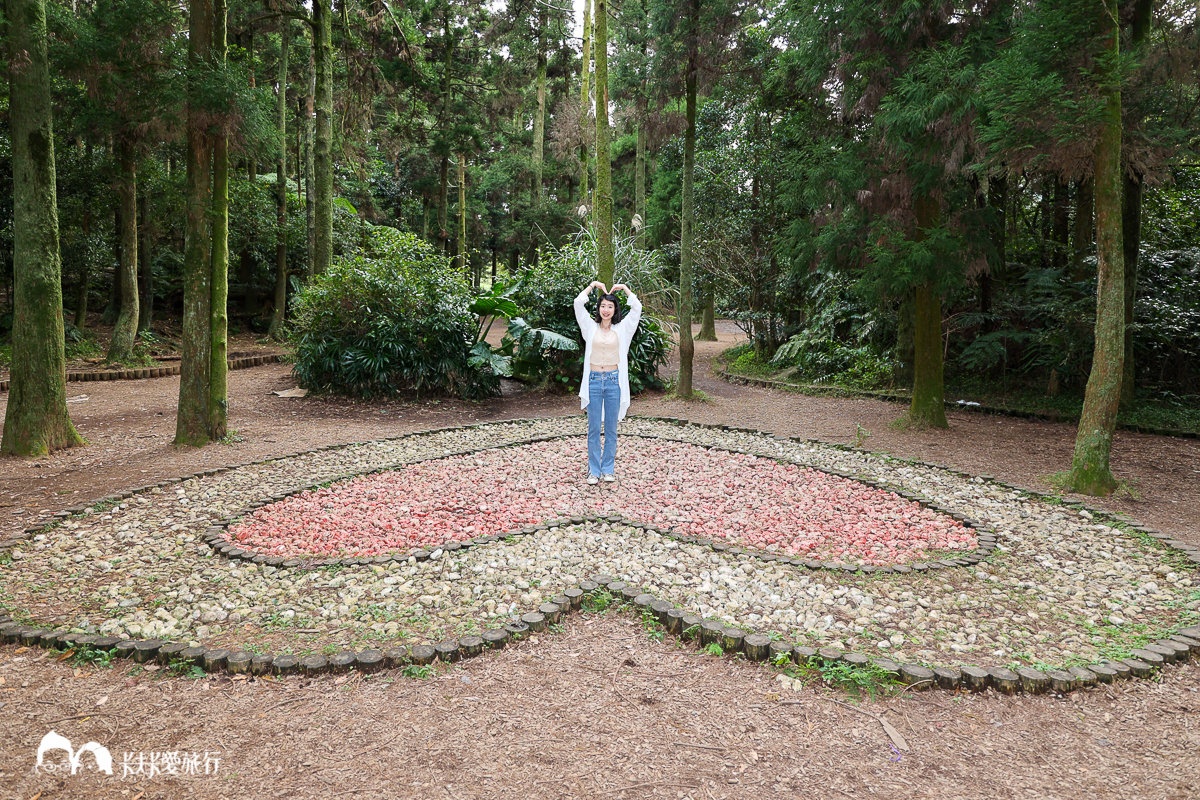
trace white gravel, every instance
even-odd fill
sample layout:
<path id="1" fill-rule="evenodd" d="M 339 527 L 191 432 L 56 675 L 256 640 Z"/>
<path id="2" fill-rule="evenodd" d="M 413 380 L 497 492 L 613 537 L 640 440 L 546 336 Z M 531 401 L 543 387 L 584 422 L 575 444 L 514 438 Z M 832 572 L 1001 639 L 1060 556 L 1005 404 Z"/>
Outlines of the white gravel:
<path id="1" fill-rule="evenodd" d="M 202 539 L 209 526 L 259 501 L 341 476 L 543 437 L 584 434 L 580 417 L 499 423 L 342 447 L 237 468 L 133 496 L 119 505 L 70 518 L 18 545 L 0 565 L 0 604 L 30 614 L 38 623 L 82 631 L 230 646 L 293 640 L 297 651 L 326 643 L 353 646 L 436 640 L 502 623 L 596 573 L 610 573 L 695 613 L 812 646 L 830 646 L 930 665 L 985 664 L 1072 665 L 1121 656 L 1144 642 L 1200 620 L 1200 591 L 1194 564 L 1158 543 L 1115 526 L 1105 517 L 1055 504 L 979 478 L 966 478 L 943 469 L 831 446 L 631 417 L 621 426 L 624 437 L 655 436 L 844 471 L 929 499 L 944 510 L 960 512 L 999 533 L 998 550 L 978 566 L 902 575 L 854 575 L 765 562 L 678 541 L 621 523 L 585 522 L 443 554 L 432 560 L 303 570 L 261 566 L 216 555 Z"/>

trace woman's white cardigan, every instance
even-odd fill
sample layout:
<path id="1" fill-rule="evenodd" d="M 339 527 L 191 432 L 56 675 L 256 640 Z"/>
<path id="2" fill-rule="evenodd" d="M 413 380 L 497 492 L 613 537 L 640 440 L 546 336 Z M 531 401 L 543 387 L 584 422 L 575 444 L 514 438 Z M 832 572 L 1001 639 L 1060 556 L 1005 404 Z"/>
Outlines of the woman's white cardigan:
<path id="1" fill-rule="evenodd" d="M 617 333 L 619 347 L 618 378 L 620 393 L 619 420 L 624 418 L 630 403 L 630 389 L 628 375 L 628 351 L 640 320 L 643 305 L 633 292 L 626 290 L 629 312 L 620 321 L 612 326 Z M 574 299 L 575 315 L 585 341 L 584 372 L 579 395 L 581 399 L 581 408 L 586 409 L 589 403 L 589 375 L 591 368 L 592 345 L 595 333 L 599 328 L 599 324 L 587 313 L 586 304 L 593 287 L 589 286 Z"/>

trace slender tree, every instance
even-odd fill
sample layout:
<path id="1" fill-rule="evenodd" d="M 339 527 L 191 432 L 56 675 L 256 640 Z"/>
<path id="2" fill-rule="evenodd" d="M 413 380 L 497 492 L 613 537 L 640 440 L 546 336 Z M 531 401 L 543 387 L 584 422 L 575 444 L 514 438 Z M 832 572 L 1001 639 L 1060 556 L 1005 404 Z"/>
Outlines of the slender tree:
<path id="1" fill-rule="evenodd" d="M 14 278 L 11 382 L 0 452 L 17 455 L 40 455 L 83 443 L 68 416 L 65 394 L 64 322 L 62 314 L 61 271 L 55 178 L 55 158 L 44 0 L 8 0 L 9 113 L 13 158 L 13 258 Z"/>
<path id="2" fill-rule="evenodd" d="M 291 26 L 290 20 L 285 18 L 280 21 L 280 51 L 276 82 L 277 101 L 276 112 L 276 123 L 278 138 L 278 152 L 276 166 L 276 232 L 274 303 L 269 335 L 275 342 L 283 339 L 283 328 L 286 316 L 288 273 L 287 260 L 287 154 L 288 147 L 287 130 L 287 91 Z"/>
<path id="3" fill-rule="evenodd" d="M 132 357 L 139 324 L 138 262 L 137 161 L 131 143 L 124 138 L 117 143 L 117 160 L 120 176 L 117 182 L 117 192 L 120 226 L 120 259 L 117 270 L 118 295 L 120 303 L 108 354 L 108 362 L 126 362 Z"/>
<path id="4" fill-rule="evenodd" d="M 333 217 L 333 174 L 332 153 L 334 108 L 333 93 L 332 0 L 313 0 L 311 26 L 313 32 L 315 125 L 313 140 L 313 175 L 314 189 L 313 206 L 314 224 L 313 247 L 310 263 L 313 274 L 320 274 L 328 270 L 332 263 Z"/>
<path id="5" fill-rule="evenodd" d="M 222 129 L 213 139 L 212 150 L 213 168 L 211 226 L 212 236 L 210 278 L 211 289 L 209 331 L 210 338 L 207 435 L 210 440 L 218 440 L 226 435 L 227 417 L 228 321 L 229 207 L 229 134 Z M 228 11 L 227 0 L 214 0 L 213 38 L 214 61 L 218 68 L 225 69 L 228 57 L 227 32 Z"/>
<path id="6" fill-rule="evenodd" d="M 678 320 L 679 330 L 679 367 L 675 394 L 687 400 L 693 396 L 693 380 L 694 343 L 691 329 L 693 312 L 694 218 L 694 192 L 696 125 L 699 61 L 699 30 L 701 0 L 688 0 L 687 7 L 685 86 L 685 120 L 682 184 L 680 271 L 680 284 Z"/>
<path id="7" fill-rule="evenodd" d="M 581 96 L 580 119 L 584 124 L 592 113 L 591 91 L 592 51 L 592 5 L 594 0 L 583 0 L 583 30 L 581 80 Z M 589 155 L 587 143 L 588 137 L 584 136 L 579 149 L 580 181 L 580 197 L 582 204 L 587 205 L 589 201 Z"/>
<path id="8" fill-rule="evenodd" d="M 594 38 L 595 58 L 595 82 L 596 110 L 595 115 L 596 185 L 594 202 L 593 225 L 597 241 L 597 271 L 599 280 L 609 287 L 614 281 L 613 201 L 612 194 L 610 129 L 609 118 L 608 57 L 608 11 L 607 0 L 595 0 Z"/>
<path id="9" fill-rule="evenodd" d="M 1098 280 L 1094 354 L 1067 485 L 1070 490 L 1093 495 L 1107 495 L 1117 486 L 1110 467 L 1111 446 L 1120 400 L 1125 348 L 1125 312 L 1124 259 L 1122 221 L 1122 168 L 1121 163 L 1122 121 L 1120 43 L 1117 0 L 1106 0 L 1095 15 L 1105 50 L 1097 60 L 1099 87 L 1104 103 L 1094 155 L 1094 185 Z"/>

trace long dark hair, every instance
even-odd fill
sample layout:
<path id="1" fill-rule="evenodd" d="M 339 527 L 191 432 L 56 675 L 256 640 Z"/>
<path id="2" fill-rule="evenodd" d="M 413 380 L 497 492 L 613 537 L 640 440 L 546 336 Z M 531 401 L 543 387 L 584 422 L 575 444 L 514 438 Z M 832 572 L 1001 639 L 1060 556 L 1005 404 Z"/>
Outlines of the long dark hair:
<path id="1" fill-rule="evenodd" d="M 596 308 L 595 318 L 598 323 L 602 321 L 600 315 L 600 304 L 607 300 L 613 303 L 614 307 L 614 312 L 611 323 L 616 324 L 620 322 L 623 315 L 621 305 L 615 294 L 602 294 Z"/>

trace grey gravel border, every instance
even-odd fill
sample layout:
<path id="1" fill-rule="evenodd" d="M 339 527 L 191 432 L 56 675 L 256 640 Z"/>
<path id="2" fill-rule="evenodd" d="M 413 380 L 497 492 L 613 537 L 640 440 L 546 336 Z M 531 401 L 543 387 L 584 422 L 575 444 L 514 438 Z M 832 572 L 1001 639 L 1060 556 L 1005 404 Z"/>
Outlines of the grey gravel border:
<path id="1" fill-rule="evenodd" d="M 0 643 L 63 649 L 82 645 L 111 652 L 136 663 L 191 664 L 212 672 L 261 675 L 314 674 L 352 670 L 363 672 L 471 658 L 559 622 L 562 615 L 580 608 L 583 598 L 602 589 L 625 601 L 634 613 L 651 613 L 671 636 L 705 645 L 719 642 L 726 653 L 757 661 L 806 666 L 837 663 L 859 666 L 872 665 L 915 688 L 969 689 L 975 691 L 991 688 L 1006 694 L 1063 693 L 1128 677 L 1149 677 L 1165 666 L 1200 657 L 1200 625 L 1193 625 L 1132 651 L 1129 658 L 1061 669 L 1009 668 L 968 664 L 932 668 L 828 647 L 814 648 L 788 644 L 714 620 L 706 620 L 611 575 L 599 574 L 566 590 L 505 626 L 437 643 L 343 652 L 330 656 L 265 655 L 224 648 L 191 647 L 181 642 L 96 635 L 18 623 L 0 614 Z M 27 538 L 59 525 L 64 519 L 185 481 L 314 453 L 365 444 L 356 442 L 331 445 L 238 465 L 208 469 L 151 484 L 56 513 L 50 521 L 26 529 L 21 535 L 0 542 L 0 552 L 16 547 Z M 887 456 L 888 461 L 938 469 L 964 478 L 987 481 L 1030 498 L 1089 512 L 1093 517 L 1153 539 L 1200 565 L 1200 549 L 1144 526 L 1129 523 L 1109 513 L 1051 495 L 1008 486 L 986 475 L 974 475 L 939 464 Z M 718 549 L 722 544 L 608 516 L 570 518 L 471 541 L 478 543 L 585 521 L 621 522 L 674 539 Z M 855 452 L 855 448 L 799 437 L 782 437 L 738 426 L 701 424 L 677 418 L 635 417 L 646 421 L 734 432 Z M 375 441 L 396 441 L 418 436 L 490 426 L 541 422 L 547 418 L 494 421 L 414 432 Z M 925 499 L 853 474 L 821 470 L 891 491 L 946 514 Z M 789 563 L 797 562 L 746 548 L 725 546 L 727 552 Z M 818 563 L 811 565 L 799 559 L 801 568 L 865 571 L 855 565 Z M 978 527 L 982 547 L 987 536 L 995 547 L 995 533 Z M 339 560 L 344 564 L 378 564 L 374 558 Z M 875 571 L 909 572 L 903 565 Z M 532 437 L 530 441 L 563 437 Z"/>

